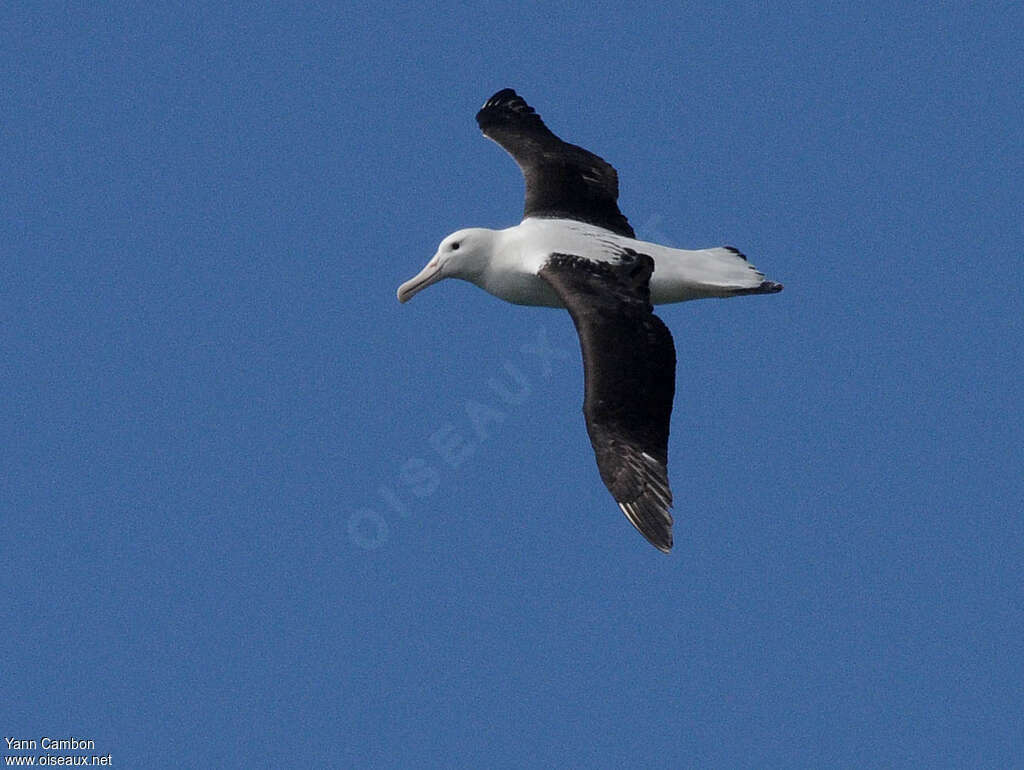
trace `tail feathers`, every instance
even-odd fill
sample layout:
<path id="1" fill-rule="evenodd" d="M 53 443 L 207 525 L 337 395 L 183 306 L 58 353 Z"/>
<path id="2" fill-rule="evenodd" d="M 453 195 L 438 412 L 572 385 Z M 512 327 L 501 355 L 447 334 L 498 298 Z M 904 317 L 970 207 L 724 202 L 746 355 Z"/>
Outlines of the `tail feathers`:
<path id="1" fill-rule="evenodd" d="M 727 290 L 725 294 L 730 295 L 735 291 L 746 293 L 762 293 L 759 288 L 767 282 L 765 276 L 750 263 L 742 252 L 731 246 L 703 249 L 700 253 L 704 259 L 705 279 L 708 285 Z"/>
<path id="2" fill-rule="evenodd" d="M 782 290 L 781 284 L 770 281 L 747 260 L 746 256 L 733 247 L 725 246 L 692 251 L 671 249 L 659 254 L 651 284 L 652 303 L 658 304 L 710 297 L 728 297 L 749 294 L 763 294 L 774 293 Z"/>
<path id="3" fill-rule="evenodd" d="M 767 280 L 763 280 L 757 287 L 736 289 L 730 292 L 730 296 L 735 296 L 757 294 L 768 294 L 777 293 L 783 290 L 784 286 L 779 283 Z"/>

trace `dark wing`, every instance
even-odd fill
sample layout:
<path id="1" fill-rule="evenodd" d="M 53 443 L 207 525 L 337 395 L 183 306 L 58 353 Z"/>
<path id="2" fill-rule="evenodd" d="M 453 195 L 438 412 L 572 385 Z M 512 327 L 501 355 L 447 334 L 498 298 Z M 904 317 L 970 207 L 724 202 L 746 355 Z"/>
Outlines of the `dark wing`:
<path id="1" fill-rule="evenodd" d="M 552 286 L 571 314 L 581 343 L 585 380 L 584 416 L 602 479 L 632 524 L 656 547 L 666 553 L 672 548 L 672 518 L 668 510 L 672 502 L 666 468 L 669 430 L 675 383 L 675 353 L 671 332 L 655 314 L 649 300 L 649 280 L 654 268 L 652 258 L 626 249 L 621 264 L 608 264 L 566 254 L 553 254 L 538 274 Z"/>
<path id="2" fill-rule="evenodd" d="M 512 89 L 503 89 L 490 98 L 475 117 L 484 135 L 496 142 L 514 158 L 523 173 L 526 183 L 524 217 L 565 218 L 589 223 L 628 237 L 636 237 L 632 228 L 617 206 L 618 180 L 616 170 L 601 158 L 580 147 L 562 141 L 545 126 L 538 114 Z"/>

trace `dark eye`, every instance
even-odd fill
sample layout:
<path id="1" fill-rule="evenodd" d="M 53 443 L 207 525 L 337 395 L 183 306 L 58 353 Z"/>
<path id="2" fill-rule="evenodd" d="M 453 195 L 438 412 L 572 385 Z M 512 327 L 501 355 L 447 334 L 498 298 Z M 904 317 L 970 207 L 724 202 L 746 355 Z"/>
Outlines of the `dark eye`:
<path id="1" fill-rule="evenodd" d="M 451 249 L 454 250 L 458 250 L 460 246 L 459 242 L 455 242 L 451 244 Z"/>

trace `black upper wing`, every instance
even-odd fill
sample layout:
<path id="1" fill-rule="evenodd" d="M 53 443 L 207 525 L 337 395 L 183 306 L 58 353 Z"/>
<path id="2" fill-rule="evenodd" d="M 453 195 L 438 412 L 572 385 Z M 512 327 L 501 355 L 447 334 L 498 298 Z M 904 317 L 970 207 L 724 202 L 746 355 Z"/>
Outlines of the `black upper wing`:
<path id="1" fill-rule="evenodd" d="M 515 159 L 525 177 L 526 187 L 524 217 L 567 218 L 599 226 L 621 235 L 635 237 L 634 231 L 617 206 L 618 180 L 616 170 L 601 158 L 580 147 L 562 141 L 546 127 L 537 113 L 513 89 L 503 89 L 490 98 L 475 117 L 484 135 L 498 143 Z"/>
<path id="2" fill-rule="evenodd" d="M 602 479 L 630 521 L 654 546 L 667 553 L 672 547 L 671 493 L 667 476 L 668 439 L 675 384 L 675 351 L 670 331 L 654 313 L 649 300 L 649 280 L 654 268 L 652 258 L 627 250 L 621 264 L 610 264 L 564 254 L 553 254 L 538 274 L 549 283 L 570 312 L 580 338 L 585 374 L 584 416 Z"/>

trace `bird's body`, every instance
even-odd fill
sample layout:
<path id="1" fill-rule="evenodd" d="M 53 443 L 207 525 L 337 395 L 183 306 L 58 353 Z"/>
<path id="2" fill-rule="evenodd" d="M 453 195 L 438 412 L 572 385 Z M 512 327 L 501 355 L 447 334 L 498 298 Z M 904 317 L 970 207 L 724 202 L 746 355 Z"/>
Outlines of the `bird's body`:
<path id="1" fill-rule="evenodd" d="M 483 133 L 506 149 L 520 166 L 527 184 L 523 221 L 518 225 L 501 230 L 470 227 L 448 235 L 422 271 L 397 289 L 402 302 L 445 277 L 465 280 L 512 304 L 567 308 L 580 337 L 585 379 L 584 414 L 601 477 L 632 524 L 656 547 L 667 553 L 672 547 L 671 493 L 667 473 L 668 434 L 675 389 L 675 351 L 670 331 L 652 312 L 652 305 L 704 298 L 780 292 L 782 285 L 768 281 L 735 248 L 723 247 L 689 251 L 639 240 L 617 206 L 618 184 L 617 171 L 599 157 L 552 134 L 537 115 L 513 90 L 504 88 L 487 101 L 476 117 Z"/>
<path id="2" fill-rule="evenodd" d="M 540 270 L 553 253 L 585 255 L 595 261 L 616 263 L 624 252 L 632 251 L 650 256 L 655 264 L 650 283 L 651 303 L 657 305 L 710 297 L 726 297 L 754 291 L 764 292 L 771 284 L 737 250 L 727 247 L 698 250 L 683 250 L 643 241 L 613 233 L 603 228 L 574 220 L 527 217 L 517 226 L 499 230 L 476 228 L 457 232 L 452 235 L 465 243 L 466 233 L 474 234 L 489 252 L 482 271 L 465 278 L 498 298 L 514 304 L 565 308 L 564 303 L 553 291 L 549 283 L 538 276 Z"/>

